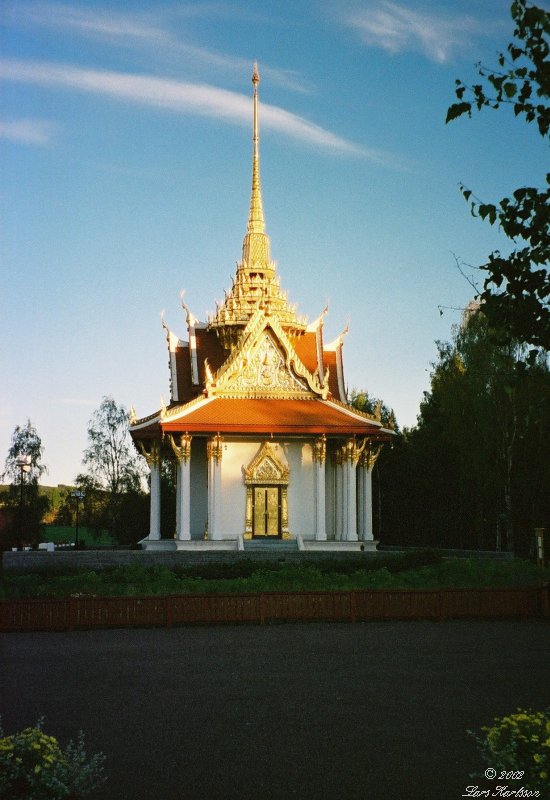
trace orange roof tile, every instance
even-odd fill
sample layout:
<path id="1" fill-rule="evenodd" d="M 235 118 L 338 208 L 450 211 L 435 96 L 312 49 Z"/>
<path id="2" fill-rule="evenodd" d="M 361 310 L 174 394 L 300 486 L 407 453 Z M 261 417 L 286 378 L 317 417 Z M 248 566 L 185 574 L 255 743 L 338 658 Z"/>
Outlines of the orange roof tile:
<path id="1" fill-rule="evenodd" d="M 193 389 L 191 374 L 191 368 L 189 348 L 187 342 L 184 346 L 178 346 L 175 353 L 178 397 L 178 402 L 186 402 L 196 395 L 197 391 Z"/>
<path id="2" fill-rule="evenodd" d="M 229 356 L 229 353 L 223 349 L 215 332 L 206 329 L 196 328 L 195 330 L 199 375 L 199 379 L 203 385 L 205 380 L 204 361 L 207 357 L 210 368 L 213 373 L 218 370 Z"/>
<path id="3" fill-rule="evenodd" d="M 302 335 L 297 337 L 292 340 L 296 353 L 306 368 L 313 374 L 317 374 L 318 369 L 317 350 L 316 333 L 308 331 Z"/>
<path id="4" fill-rule="evenodd" d="M 333 349 L 332 351 L 323 351 L 323 362 L 325 377 L 326 378 L 327 368 L 329 371 L 329 377 L 328 381 L 329 385 L 329 390 L 332 396 L 344 401 L 344 398 L 340 397 L 338 382 L 337 363 L 337 358 L 336 353 Z"/>
<path id="5" fill-rule="evenodd" d="M 355 413 L 353 409 L 341 408 L 321 400 L 311 399 L 301 400 L 213 398 L 202 403 L 196 403 L 187 408 L 181 408 L 181 414 L 163 420 L 160 425 L 164 431 L 208 432 L 231 433 L 260 433 L 265 434 L 276 433 L 299 434 L 372 435 L 378 438 L 389 438 L 389 434 L 382 431 L 379 426 Z"/>

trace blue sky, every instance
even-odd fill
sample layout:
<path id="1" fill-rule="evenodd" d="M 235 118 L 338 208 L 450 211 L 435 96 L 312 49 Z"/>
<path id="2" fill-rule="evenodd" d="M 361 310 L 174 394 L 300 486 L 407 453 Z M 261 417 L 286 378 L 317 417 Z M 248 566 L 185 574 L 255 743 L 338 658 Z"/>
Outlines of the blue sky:
<path id="1" fill-rule="evenodd" d="M 364 388 L 394 408 L 400 425 L 413 426 L 436 352 L 434 340 L 448 338 L 461 313 L 437 307 L 465 307 L 473 292 L 457 270 L 453 254 L 469 264 L 481 263 L 493 248 L 509 249 L 497 230 L 471 218 L 457 186 L 461 180 L 486 201 L 497 200 L 520 185 L 540 183 L 547 154 L 534 131 L 505 112 L 489 112 L 445 126 L 445 111 L 454 98 L 454 78 L 474 79 L 474 62 L 496 63 L 496 52 L 505 48 L 512 31 L 508 0 L 440 0 L 309 0 L 131 3 L 83 2 L 59 3 L 5 0 L 0 3 L 1 309 L 0 457 L 3 463 L 14 427 L 31 418 L 44 442 L 48 484 L 70 483 L 80 470 L 88 419 L 106 394 L 143 416 L 156 410 L 169 395 L 167 350 L 160 315 L 183 338 L 186 324 L 179 300 L 181 289 L 194 315 L 204 320 L 231 283 L 246 227 L 251 178 L 251 75 L 254 59 L 259 62 L 262 191 L 267 228 L 283 286 L 300 313 L 313 320 L 329 302 L 324 339 L 331 342 L 350 323 L 343 354 L 347 387 Z"/>

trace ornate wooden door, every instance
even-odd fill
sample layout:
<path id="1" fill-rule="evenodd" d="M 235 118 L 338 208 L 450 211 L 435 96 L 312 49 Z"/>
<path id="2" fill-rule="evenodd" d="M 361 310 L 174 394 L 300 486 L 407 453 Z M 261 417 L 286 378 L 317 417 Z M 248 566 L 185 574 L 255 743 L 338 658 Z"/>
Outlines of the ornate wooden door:
<path id="1" fill-rule="evenodd" d="M 270 536 L 277 537 L 281 537 L 281 488 L 278 486 L 253 486 L 253 537 L 261 536 L 264 537 Z"/>

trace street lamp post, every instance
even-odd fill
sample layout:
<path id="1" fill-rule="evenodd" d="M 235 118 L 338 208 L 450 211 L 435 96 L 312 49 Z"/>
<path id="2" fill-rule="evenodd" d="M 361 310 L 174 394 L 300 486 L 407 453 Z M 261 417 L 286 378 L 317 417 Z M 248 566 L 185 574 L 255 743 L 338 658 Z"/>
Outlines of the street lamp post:
<path id="1" fill-rule="evenodd" d="M 71 496 L 75 498 L 76 502 L 76 518 L 75 541 L 75 549 L 79 548 L 78 547 L 79 541 L 79 504 L 81 499 L 82 501 L 85 497 L 85 492 L 81 490 L 76 490 L 71 493 Z"/>
<path id="2" fill-rule="evenodd" d="M 18 549 L 22 549 L 23 537 L 23 501 L 24 497 L 23 493 L 24 479 L 24 473 L 29 473 L 31 470 L 31 455 L 21 454 L 16 457 L 15 462 L 16 466 L 20 469 L 20 487 L 19 510 L 18 541 Z"/>

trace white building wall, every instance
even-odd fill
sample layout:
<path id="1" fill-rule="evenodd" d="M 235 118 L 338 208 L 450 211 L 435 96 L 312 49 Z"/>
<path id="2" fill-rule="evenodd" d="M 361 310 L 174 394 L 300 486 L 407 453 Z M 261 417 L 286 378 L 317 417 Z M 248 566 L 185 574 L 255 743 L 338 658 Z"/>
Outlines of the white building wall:
<path id="1" fill-rule="evenodd" d="M 233 539 L 244 533 L 246 508 L 246 486 L 244 480 L 244 467 L 248 467 L 266 440 L 264 438 L 253 441 L 224 440 L 221 467 L 221 537 L 225 539 Z M 290 467 L 290 479 L 288 489 L 288 504 L 289 530 L 292 535 L 300 534 L 306 539 L 313 539 L 315 535 L 314 526 L 314 498 L 312 448 L 308 441 L 286 442 L 278 442 L 269 440 L 274 448 L 278 458 Z"/>
<path id="2" fill-rule="evenodd" d="M 270 440 L 279 459 L 290 467 L 290 478 L 288 488 L 288 529 L 292 535 L 300 535 L 307 539 L 315 539 L 314 520 L 314 469 L 311 443 L 305 440 L 277 442 Z M 220 531 L 221 539 L 234 539 L 245 532 L 246 488 L 244 480 L 244 470 L 256 456 L 266 439 L 251 441 L 224 440 L 221 464 Z M 208 472 L 206 450 L 206 438 L 194 437 L 192 441 L 191 470 L 191 496 L 190 521 L 191 539 L 202 539 L 206 528 L 208 503 Z M 331 493 L 327 491 L 327 527 L 331 519 Z M 331 484 L 329 461 L 327 457 L 327 489 Z"/>
<path id="3" fill-rule="evenodd" d="M 300 535 L 305 539 L 315 539 L 314 520 L 314 492 L 312 447 L 310 442 L 300 440 L 295 442 L 286 442 L 281 444 L 282 450 L 290 468 L 290 480 L 288 488 L 288 506 L 289 532 L 293 535 Z"/>
<path id="4" fill-rule="evenodd" d="M 224 441 L 221 468 L 221 534 L 224 539 L 234 539 L 245 532 L 246 498 L 246 488 L 244 480 L 244 467 L 248 466 L 260 449 L 262 442 L 232 441 Z"/>

